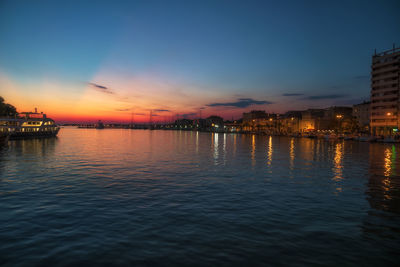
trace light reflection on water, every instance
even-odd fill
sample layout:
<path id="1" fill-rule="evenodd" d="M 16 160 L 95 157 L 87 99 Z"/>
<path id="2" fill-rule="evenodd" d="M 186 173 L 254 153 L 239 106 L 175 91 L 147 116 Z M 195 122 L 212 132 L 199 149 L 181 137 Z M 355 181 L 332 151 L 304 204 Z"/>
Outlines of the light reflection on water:
<path id="1" fill-rule="evenodd" d="M 342 166 L 343 154 L 343 143 L 337 143 L 335 146 L 334 164 L 334 168 L 333 169 L 334 175 L 333 180 L 335 181 L 339 181 L 343 179 L 342 174 L 343 164 Z"/>
<path id="2" fill-rule="evenodd" d="M 251 146 L 251 158 L 252 166 L 254 167 L 256 163 L 256 157 L 255 159 L 256 151 L 256 145 L 255 140 L 256 137 L 253 133 L 252 137 Z"/>
<path id="3" fill-rule="evenodd" d="M 397 173 L 400 163 L 397 153 L 399 146 L 339 141 L 331 142 L 301 138 L 206 133 L 177 131 L 107 130 L 62 128 L 59 138 L 13 141 L 0 150 L 0 264 L 54 265 L 61 262 L 66 265 L 75 265 L 80 262 L 140 265 L 166 264 L 209 265 L 240 263 L 270 265 L 387 265 L 397 263 L 400 244 L 400 179 Z"/>
<path id="4" fill-rule="evenodd" d="M 267 155 L 267 165 L 269 165 L 269 167 L 272 163 L 273 148 L 272 145 L 272 136 L 269 136 L 268 138 Z"/>
<path id="5" fill-rule="evenodd" d="M 296 139 L 292 138 L 290 140 L 290 149 L 289 153 L 290 161 L 290 170 L 293 170 L 294 166 L 295 152 L 295 140 Z"/>

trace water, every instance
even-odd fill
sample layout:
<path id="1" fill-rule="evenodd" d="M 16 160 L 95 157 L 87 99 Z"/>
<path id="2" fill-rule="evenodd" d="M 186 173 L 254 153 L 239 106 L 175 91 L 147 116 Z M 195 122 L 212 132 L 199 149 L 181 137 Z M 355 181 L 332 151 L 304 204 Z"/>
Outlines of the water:
<path id="1" fill-rule="evenodd" d="M 349 141 L 328 142 L 320 140 L 244 135 L 199 133 L 195 132 L 62 128 L 58 138 L 48 139 L 12 141 L 0 151 L 0 265 L 10 266 L 19 265 L 122 265 L 256 265 L 333 266 L 346 265 L 383 266 L 394 265 L 399 261 L 400 236 L 400 146 L 394 145 L 361 143 Z"/>

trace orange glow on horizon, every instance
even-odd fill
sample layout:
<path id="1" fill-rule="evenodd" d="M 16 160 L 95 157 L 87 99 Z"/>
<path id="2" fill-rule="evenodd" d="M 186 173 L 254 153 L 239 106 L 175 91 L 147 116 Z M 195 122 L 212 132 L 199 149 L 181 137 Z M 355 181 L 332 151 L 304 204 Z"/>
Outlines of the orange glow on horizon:
<path id="1" fill-rule="evenodd" d="M 166 80 L 158 80 L 158 76 L 150 77 L 146 76 L 133 78 L 120 76 L 116 74 L 109 73 L 104 70 L 99 72 L 92 80 L 96 82 L 74 82 L 40 77 L 35 81 L 26 82 L 12 79 L 0 71 L 0 94 L 6 102 L 16 107 L 18 112 L 32 111 L 36 108 L 58 123 L 92 123 L 100 120 L 106 123 L 145 123 L 151 121 L 157 123 L 171 122 L 183 118 L 192 119 L 205 118 L 214 114 L 228 120 L 241 118 L 243 113 L 254 109 L 254 107 L 238 108 L 226 106 L 208 106 L 207 103 L 226 102 L 226 94 L 216 92 L 219 90 L 208 90 L 200 87 L 195 89 L 191 84 L 184 89 L 177 89 L 184 85 L 170 83 Z M 265 107 L 259 106 L 255 109 L 265 109 Z M 153 115 L 150 121 L 150 111 Z"/>

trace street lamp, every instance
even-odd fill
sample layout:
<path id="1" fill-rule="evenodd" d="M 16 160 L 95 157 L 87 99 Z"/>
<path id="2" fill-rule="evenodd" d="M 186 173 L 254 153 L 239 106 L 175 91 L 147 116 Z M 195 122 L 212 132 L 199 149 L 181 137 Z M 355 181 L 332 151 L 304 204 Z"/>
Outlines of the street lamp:
<path id="1" fill-rule="evenodd" d="M 341 114 L 337 114 L 336 117 L 338 120 L 339 128 L 338 126 L 339 130 L 341 130 L 341 122 L 340 121 L 343 117 L 343 115 Z"/>
<path id="2" fill-rule="evenodd" d="M 386 125 L 386 127 L 384 128 L 388 129 L 390 136 L 391 134 L 391 133 L 389 129 L 388 128 L 388 119 L 385 119 Z M 391 112 L 387 112 L 386 115 L 386 116 L 390 117 L 388 116 L 392 116 L 392 113 Z"/>

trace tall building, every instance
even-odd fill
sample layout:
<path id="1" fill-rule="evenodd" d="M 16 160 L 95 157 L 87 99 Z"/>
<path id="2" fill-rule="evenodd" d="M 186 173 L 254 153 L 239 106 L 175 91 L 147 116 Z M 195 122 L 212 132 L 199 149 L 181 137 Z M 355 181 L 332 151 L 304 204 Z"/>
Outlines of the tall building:
<path id="1" fill-rule="evenodd" d="M 391 135 L 398 131 L 399 122 L 400 88 L 399 84 L 400 72 L 400 48 L 396 48 L 393 45 L 393 49 L 379 53 L 375 53 L 372 57 L 371 82 L 371 121 L 370 125 L 372 134 L 379 135 Z"/>

